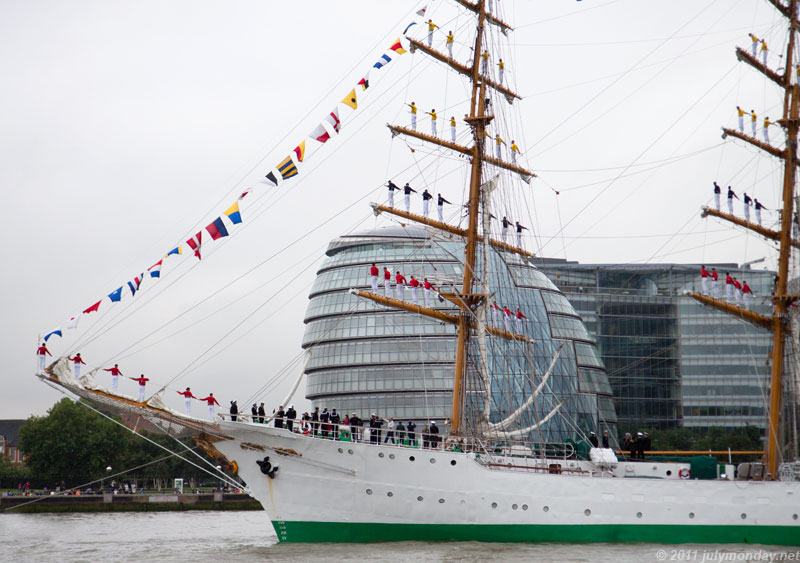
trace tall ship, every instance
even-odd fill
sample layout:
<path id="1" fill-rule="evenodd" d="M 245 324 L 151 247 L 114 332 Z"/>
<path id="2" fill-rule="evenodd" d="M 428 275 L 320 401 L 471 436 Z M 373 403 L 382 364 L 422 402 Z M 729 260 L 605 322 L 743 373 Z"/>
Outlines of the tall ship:
<path id="1" fill-rule="evenodd" d="M 518 96 L 496 48 L 498 38 L 514 31 L 490 0 L 455 0 L 454 7 L 468 15 L 471 23 L 461 27 L 461 42 L 468 34 L 469 60 L 453 57 L 453 32 L 433 45 L 438 26 L 420 9 L 417 25 L 409 25 L 340 103 L 347 112 L 357 110 L 360 96 L 394 58 L 410 51 L 461 77 L 468 93 L 467 114 L 457 117 L 409 104 L 410 121 L 387 124 L 388 134 L 462 164 L 465 191 L 458 202 L 441 201 L 433 185 L 420 213 L 411 210 L 404 187 L 389 181 L 388 202 L 364 202 L 385 225 L 338 238 L 331 243 L 307 311 L 304 373 L 319 389 L 342 382 L 400 380 L 411 372 L 420 374 L 423 395 L 444 409 L 447 420 L 429 421 L 409 404 L 401 426 L 355 425 L 328 419 L 307 422 L 266 415 L 268 424 L 248 412 L 216 414 L 209 420 L 176 411 L 166 405 L 167 385 L 151 396 L 128 397 L 95 381 L 96 369 L 81 377 L 68 356 L 57 359 L 36 376 L 88 402 L 134 418 L 141 417 L 174 436 L 191 436 L 211 455 L 230 467 L 267 512 L 281 542 L 364 542 L 412 540 L 733 543 L 800 545 L 800 466 L 793 458 L 797 444 L 785 388 L 797 368 L 786 342 L 796 337 L 795 293 L 789 280 L 791 251 L 800 245 L 793 230 L 799 91 L 793 77 L 798 0 L 769 0 L 788 25 L 789 40 L 782 73 L 771 69 L 745 50 L 736 51 L 739 58 L 786 91 L 782 118 L 777 122 L 787 133 L 783 150 L 735 129 L 724 132 L 781 159 L 784 167 L 781 229 L 772 230 L 712 207 L 702 211 L 780 243 L 772 316 L 762 315 L 700 291 L 691 295 L 701 303 L 773 331 L 769 426 L 763 463 L 731 464 L 632 460 L 615 454 L 616 420 L 605 375 L 594 344 L 564 295 L 532 263 L 534 256 L 522 244 L 523 223 L 507 218 L 513 208 L 526 206 L 517 193 L 535 178 L 514 140 L 511 109 Z M 338 133 L 343 117 L 336 108 L 283 160 L 263 177 L 275 188 L 294 177 L 312 142 L 322 146 Z M 240 221 L 246 191 L 233 205 L 181 247 L 201 259 L 204 246 L 228 234 Z M 365 350 L 347 336 L 369 332 L 390 344 Z M 588 448 L 590 429 L 606 429 L 612 443 Z M 363 419 L 388 408 L 367 397 L 358 410 Z M 381 368 L 359 366 L 368 354 L 380 355 Z M 143 274 L 127 284 L 133 296 L 147 275 Z M 108 304 L 98 302 L 83 313 L 89 315 Z M 398 397 L 411 394 L 401 386 L 393 389 Z M 392 341 L 397 334 L 416 337 Z"/>

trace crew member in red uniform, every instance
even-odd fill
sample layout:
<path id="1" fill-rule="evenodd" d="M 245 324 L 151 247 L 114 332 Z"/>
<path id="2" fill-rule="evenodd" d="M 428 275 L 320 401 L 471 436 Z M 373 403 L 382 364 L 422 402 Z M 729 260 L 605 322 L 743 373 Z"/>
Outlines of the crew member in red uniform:
<path id="1" fill-rule="evenodd" d="M 504 306 L 502 310 L 503 311 L 504 319 L 504 323 L 506 331 L 511 332 L 509 320 L 512 314 L 511 310 L 506 306 Z"/>
<path id="2" fill-rule="evenodd" d="M 731 301 L 733 297 L 734 282 L 729 272 L 726 272 L 726 300 Z"/>
<path id="3" fill-rule="evenodd" d="M 744 308 L 749 310 L 750 304 L 750 296 L 754 294 L 751 289 L 745 280 L 743 280 L 742 287 L 742 294 L 743 298 Z"/>
<path id="4" fill-rule="evenodd" d="M 502 313 L 502 309 L 498 306 L 496 302 L 493 302 L 491 311 L 492 315 L 492 320 L 493 324 L 497 324 L 497 315 Z"/>
<path id="5" fill-rule="evenodd" d="M 123 375 L 119 369 L 117 363 L 111 368 L 104 368 L 103 371 L 111 372 L 112 380 L 112 392 L 116 393 L 118 386 L 118 376 Z"/>
<path id="6" fill-rule="evenodd" d="M 411 288 L 412 298 L 415 304 L 418 305 L 418 288 L 420 287 L 420 283 L 412 274 L 409 284 Z"/>
<path id="7" fill-rule="evenodd" d="M 45 372 L 46 356 L 48 355 L 52 356 L 52 355 L 47 348 L 45 343 L 42 343 L 37 349 L 37 355 L 39 359 L 39 368 L 40 372 Z"/>
<path id="8" fill-rule="evenodd" d="M 701 265 L 701 278 L 702 294 L 707 296 L 708 292 L 708 282 L 710 275 L 706 269 L 704 265 Z"/>
<path id="9" fill-rule="evenodd" d="M 712 291 L 713 296 L 716 300 L 719 296 L 719 285 L 718 283 L 719 277 L 717 272 L 713 266 L 710 275 L 711 277 Z"/>
<path id="10" fill-rule="evenodd" d="M 177 391 L 178 394 L 183 396 L 185 401 L 185 410 L 187 415 L 191 415 L 191 399 L 198 399 L 192 393 L 189 386 L 184 392 Z"/>
<path id="11" fill-rule="evenodd" d="M 370 268 L 371 283 L 374 294 L 378 292 L 378 280 L 379 270 L 374 262 Z"/>
<path id="12" fill-rule="evenodd" d="M 77 380 L 79 378 L 80 370 L 80 365 L 86 365 L 82 359 L 80 353 L 76 353 L 74 357 L 68 359 L 74 362 L 74 376 Z"/>
<path id="13" fill-rule="evenodd" d="M 424 278 L 423 289 L 424 287 L 424 292 L 425 306 L 427 307 L 431 306 L 429 304 L 430 294 L 432 290 L 435 290 L 435 287 L 429 282 L 427 278 Z"/>
<path id="14" fill-rule="evenodd" d="M 384 266 L 384 289 L 385 297 L 391 297 L 391 278 L 392 276 L 390 270 Z"/>
<path id="15" fill-rule="evenodd" d="M 137 381 L 139 385 L 138 390 L 138 401 L 142 403 L 145 399 L 145 386 L 147 381 L 149 381 L 149 378 L 146 378 L 142 373 L 139 378 L 130 377 L 131 380 Z"/>
<path id="16" fill-rule="evenodd" d="M 517 329 L 519 333 L 522 333 L 522 322 L 528 318 L 517 308 L 516 313 L 516 323 Z"/>
<path id="17" fill-rule="evenodd" d="M 733 279 L 733 283 L 735 288 L 735 302 L 738 306 L 740 304 L 742 291 L 742 286 L 740 282 L 734 277 Z"/>
<path id="18" fill-rule="evenodd" d="M 213 393 L 211 393 L 206 397 L 198 400 L 207 402 L 209 415 L 209 420 L 215 420 L 215 405 L 220 406 L 216 399 L 213 395 Z"/>
<path id="19" fill-rule="evenodd" d="M 395 280 L 396 284 L 395 289 L 395 298 L 399 300 L 404 300 L 404 288 L 407 282 L 406 278 L 398 271 L 396 273 Z"/>

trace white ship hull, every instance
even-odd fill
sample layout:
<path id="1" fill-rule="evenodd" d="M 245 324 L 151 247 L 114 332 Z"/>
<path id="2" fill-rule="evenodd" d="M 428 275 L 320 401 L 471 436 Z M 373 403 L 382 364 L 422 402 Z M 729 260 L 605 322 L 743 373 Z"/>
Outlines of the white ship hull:
<path id="1" fill-rule="evenodd" d="M 553 474 L 486 467 L 474 454 L 316 439 L 261 425 L 221 422 L 221 431 L 236 438 L 214 443 L 215 447 L 238 466 L 238 471 L 249 487 L 249 493 L 261 502 L 272 521 L 281 542 L 334 541 L 356 542 L 418 540 L 542 541 L 608 542 L 635 541 L 670 543 L 750 543 L 800 545 L 800 482 L 786 482 L 600 477 L 589 474 Z M 262 472 L 258 463 L 266 458 L 279 468 L 272 479 Z"/>

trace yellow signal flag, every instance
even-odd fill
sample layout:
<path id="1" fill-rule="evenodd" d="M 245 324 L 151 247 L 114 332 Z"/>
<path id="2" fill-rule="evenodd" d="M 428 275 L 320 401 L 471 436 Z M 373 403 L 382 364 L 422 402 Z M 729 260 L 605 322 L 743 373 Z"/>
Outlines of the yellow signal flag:
<path id="1" fill-rule="evenodd" d="M 342 100 L 342 103 L 350 107 L 354 110 L 358 109 L 357 108 L 357 101 L 356 92 L 353 88 L 350 93 Z"/>

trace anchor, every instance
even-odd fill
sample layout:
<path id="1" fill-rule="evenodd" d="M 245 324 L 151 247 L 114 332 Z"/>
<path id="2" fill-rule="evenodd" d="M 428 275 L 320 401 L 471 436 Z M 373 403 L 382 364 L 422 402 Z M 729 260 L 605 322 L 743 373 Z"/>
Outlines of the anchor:
<path id="1" fill-rule="evenodd" d="M 275 478 L 275 474 L 279 468 L 277 465 L 273 467 L 269 460 L 269 456 L 265 456 L 263 460 L 257 460 L 256 462 L 259 466 L 262 473 L 273 479 Z"/>

